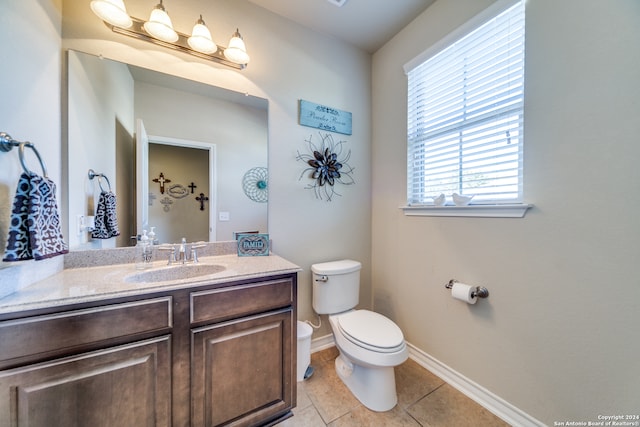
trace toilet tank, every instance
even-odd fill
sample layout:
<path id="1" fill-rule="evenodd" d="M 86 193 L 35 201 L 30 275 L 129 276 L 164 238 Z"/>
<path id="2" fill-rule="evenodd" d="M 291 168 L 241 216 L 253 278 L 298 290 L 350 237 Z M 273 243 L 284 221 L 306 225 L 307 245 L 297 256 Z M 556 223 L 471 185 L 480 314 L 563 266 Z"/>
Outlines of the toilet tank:
<path id="1" fill-rule="evenodd" d="M 311 266 L 313 285 L 313 295 L 312 304 L 315 312 L 319 314 L 331 314 L 338 313 L 352 309 L 359 303 L 359 291 L 361 263 L 353 260 L 339 260 L 328 262 L 315 264 Z"/>

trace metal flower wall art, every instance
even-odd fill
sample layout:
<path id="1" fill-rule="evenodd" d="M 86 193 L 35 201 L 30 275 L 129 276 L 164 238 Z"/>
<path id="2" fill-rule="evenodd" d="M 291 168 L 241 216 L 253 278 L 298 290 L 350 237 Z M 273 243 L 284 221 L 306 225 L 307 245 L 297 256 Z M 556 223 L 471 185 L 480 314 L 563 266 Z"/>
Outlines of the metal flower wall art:
<path id="1" fill-rule="evenodd" d="M 335 142 L 332 135 L 327 133 L 319 133 L 320 139 L 318 142 L 313 141 L 313 135 L 304 141 L 308 144 L 309 151 L 313 154 L 301 154 L 298 150 L 297 160 L 305 162 L 308 166 L 301 174 L 299 180 L 300 180 L 306 175 L 314 181 L 307 185 L 305 189 L 313 189 L 317 198 L 323 200 L 331 201 L 335 195 L 341 196 L 335 189 L 336 184 L 350 185 L 355 183 L 352 176 L 354 169 L 348 164 L 351 154 L 351 150 L 346 150 L 344 146 L 346 141 Z"/>

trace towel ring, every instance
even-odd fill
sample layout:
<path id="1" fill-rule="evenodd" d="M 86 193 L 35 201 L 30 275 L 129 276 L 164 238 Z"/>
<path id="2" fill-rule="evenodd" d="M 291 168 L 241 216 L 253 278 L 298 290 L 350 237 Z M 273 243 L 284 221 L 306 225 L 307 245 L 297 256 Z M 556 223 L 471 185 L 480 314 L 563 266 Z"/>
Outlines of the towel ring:
<path id="1" fill-rule="evenodd" d="M 96 173 L 93 169 L 89 169 L 88 174 L 89 179 L 92 180 L 97 177 L 98 179 L 98 183 L 101 190 L 101 191 L 105 192 L 105 189 L 103 188 L 101 179 L 103 178 L 105 179 L 108 186 L 108 191 L 111 192 L 112 190 L 110 182 L 108 178 L 104 174 L 100 173 Z"/>
<path id="2" fill-rule="evenodd" d="M 8 134 L 4 132 L 0 132 L 0 151 L 7 152 L 11 151 L 13 147 L 18 146 L 19 148 L 19 158 L 24 172 L 30 175 L 34 173 L 26 166 L 24 155 L 24 146 L 31 148 L 35 154 L 42 168 L 43 174 L 44 177 L 48 177 L 45 164 L 35 146 L 30 142 L 23 142 L 15 140 Z"/>
<path id="3" fill-rule="evenodd" d="M 24 150 L 25 146 L 31 148 L 38 160 L 41 166 L 43 173 L 44 178 L 48 176 L 45 164 L 41 157 L 39 153 L 33 144 L 29 142 L 21 142 L 19 145 L 19 157 L 24 171 L 30 175 L 34 173 L 29 170 L 25 163 L 24 154 Z"/>

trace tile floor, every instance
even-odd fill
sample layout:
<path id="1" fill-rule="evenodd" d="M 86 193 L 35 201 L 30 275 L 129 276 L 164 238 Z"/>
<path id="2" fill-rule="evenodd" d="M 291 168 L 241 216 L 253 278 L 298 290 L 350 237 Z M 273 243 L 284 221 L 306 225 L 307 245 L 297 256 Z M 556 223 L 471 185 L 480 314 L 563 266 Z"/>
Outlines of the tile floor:
<path id="1" fill-rule="evenodd" d="M 294 416 L 280 423 L 277 427 L 322 427 L 367 426 L 462 427 L 468 426 L 481 427 L 502 427 L 508 425 L 485 409 L 450 386 L 410 359 L 395 369 L 398 398 L 398 405 L 391 411 L 380 413 L 369 410 L 355 398 L 337 376 L 334 366 L 334 360 L 338 353 L 337 348 L 333 347 L 311 355 L 311 364 L 314 368 L 314 375 L 306 381 L 298 383 L 297 407 L 293 410 Z"/>

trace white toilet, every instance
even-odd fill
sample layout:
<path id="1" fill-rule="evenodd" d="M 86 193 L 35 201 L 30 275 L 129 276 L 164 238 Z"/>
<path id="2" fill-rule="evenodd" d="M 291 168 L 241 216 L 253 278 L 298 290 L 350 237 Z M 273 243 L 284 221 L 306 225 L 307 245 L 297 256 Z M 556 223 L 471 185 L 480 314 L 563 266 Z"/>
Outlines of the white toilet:
<path id="1" fill-rule="evenodd" d="M 340 260 L 312 265 L 313 283 L 313 307 L 317 314 L 328 314 L 335 342 L 340 354 L 336 359 L 335 365 L 338 375 L 358 400 L 371 410 L 378 411 L 386 411 L 392 409 L 397 402 L 394 367 L 404 362 L 408 356 L 408 350 L 401 330 L 394 322 L 382 315 L 368 310 L 354 310 L 359 301 L 360 270 L 361 263 L 351 260 Z"/>

